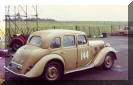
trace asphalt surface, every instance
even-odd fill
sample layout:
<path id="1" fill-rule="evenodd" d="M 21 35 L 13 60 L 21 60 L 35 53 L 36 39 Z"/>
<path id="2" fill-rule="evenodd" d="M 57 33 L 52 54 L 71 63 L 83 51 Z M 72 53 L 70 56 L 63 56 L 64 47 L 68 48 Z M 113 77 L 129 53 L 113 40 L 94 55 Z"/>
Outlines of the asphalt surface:
<path id="1" fill-rule="evenodd" d="M 110 70 L 103 70 L 103 69 L 99 67 L 100 68 L 94 68 L 82 71 L 71 73 L 64 76 L 63 80 L 128 80 L 128 37 L 116 36 L 115 37 L 105 38 L 101 39 L 105 41 L 105 43 L 110 43 L 111 45 L 111 47 L 115 48 L 117 51 L 117 57 L 118 59 L 116 60 L 114 65 L 112 69 Z M 4 58 L 0 58 L 0 73 L 4 73 L 4 68 L 3 70 L 4 62 Z M 9 79 L 12 78 L 18 79 L 15 77 L 17 76 L 13 76 L 8 73 L 5 74 L 8 74 Z M 9 57 L 6 61 L 8 63 L 10 59 Z"/>

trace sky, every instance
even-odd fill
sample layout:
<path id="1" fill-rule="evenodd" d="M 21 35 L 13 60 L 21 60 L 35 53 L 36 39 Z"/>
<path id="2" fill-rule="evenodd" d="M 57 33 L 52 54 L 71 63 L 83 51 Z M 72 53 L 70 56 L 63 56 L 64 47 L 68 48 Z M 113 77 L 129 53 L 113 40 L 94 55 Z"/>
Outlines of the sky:
<path id="1" fill-rule="evenodd" d="M 4 18 L 5 10 L 5 6 L 8 5 L 22 5 L 29 4 L 27 5 L 37 4 L 38 6 L 38 13 L 40 18 L 51 18 L 60 21 L 127 21 L 128 19 L 128 6 L 131 2 L 133 0 L 0 0 L 0 20 L 1 22 Z M 29 14 L 34 12 L 29 7 L 28 12 Z"/>
<path id="2" fill-rule="evenodd" d="M 97 6 L 99 5 L 92 6 L 84 5 L 74 6 L 70 5 L 72 6 L 39 6 L 38 10 L 39 14 L 39 15 L 42 19 L 43 17 L 47 18 L 51 18 L 55 19 L 59 21 L 128 21 L 128 6 L 118 6 L 120 5 L 113 6 L 109 5 L 111 6 Z"/>

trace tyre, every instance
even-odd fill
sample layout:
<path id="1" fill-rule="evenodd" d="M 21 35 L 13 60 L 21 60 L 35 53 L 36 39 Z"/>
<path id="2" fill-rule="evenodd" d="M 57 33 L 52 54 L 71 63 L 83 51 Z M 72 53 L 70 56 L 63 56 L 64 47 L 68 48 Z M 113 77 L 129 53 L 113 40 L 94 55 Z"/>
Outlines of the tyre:
<path id="1" fill-rule="evenodd" d="M 106 55 L 103 65 L 103 68 L 109 70 L 107 69 L 111 69 L 114 64 L 114 60 L 115 60 L 113 55 L 110 53 Z"/>
<path id="2" fill-rule="evenodd" d="M 63 68 L 62 64 L 56 61 L 50 61 L 46 66 L 44 70 L 43 77 L 45 80 L 51 81 L 60 80 L 63 75 Z"/>
<path id="3" fill-rule="evenodd" d="M 14 52 L 17 51 L 18 47 L 19 48 L 23 45 L 21 41 L 17 40 L 13 42 L 11 47 Z"/>

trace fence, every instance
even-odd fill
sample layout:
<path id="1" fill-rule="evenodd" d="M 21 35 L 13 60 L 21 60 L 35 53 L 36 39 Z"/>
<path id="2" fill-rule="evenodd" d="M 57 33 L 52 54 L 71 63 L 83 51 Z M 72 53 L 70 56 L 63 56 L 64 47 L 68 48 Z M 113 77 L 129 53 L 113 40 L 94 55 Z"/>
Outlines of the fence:
<path id="1" fill-rule="evenodd" d="M 16 22 L 16 23 L 18 27 L 14 27 L 16 26 L 12 23 L 10 23 L 6 22 L 6 41 L 9 41 L 11 35 L 12 37 L 15 34 L 25 34 L 29 33 L 29 34 L 33 32 L 37 31 L 37 29 L 41 30 L 54 29 L 64 29 L 77 30 L 85 32 L 86 34 L 94 36 L 95 35 L 97 37 L 101 35 L 102 33 L 106 32 L 108 34 L 114 33 L 117 30 L 123 28 L 127 25 L 127 22 L 120 22 L 122 23 L 116 22 L 48 22 L 40 21 L 38 27 L 39 28 L 36 28 L 36 24 L 35 23 L 37 22 L 31 21 L 30 21 L 27 28 L 24 28 L 26 27 L 22 24 L 24 23 Z M 8 25 L 9 24 L 11 25 Z"/>
<path id="2" fill-rule="evenodd" d="M 117 31 L 115 30 L 121 29 L 125 27 L 125 25 L 121 26 L 117 25 L 112 26 L 114 25 L 106 26 L 81 26 L 75 25 L 77 26 L 58 26 L 44 27 L 39 27 L 39 30 L 43 30 L 52 29 L 63 29 L 76 30 L 85 32 L 86 34 L 94 36 L 95 34 L 95 36 L 99 36 L 103 33 L 106 33 L 110 35 L 111 33 L 115 33 Z"/>

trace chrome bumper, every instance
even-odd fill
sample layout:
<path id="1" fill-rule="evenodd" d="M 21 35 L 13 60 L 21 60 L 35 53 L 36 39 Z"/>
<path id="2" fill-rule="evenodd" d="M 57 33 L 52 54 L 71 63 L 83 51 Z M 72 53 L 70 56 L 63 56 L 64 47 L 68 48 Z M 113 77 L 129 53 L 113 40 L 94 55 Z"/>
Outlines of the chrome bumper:
<path id="1" fill-rule="evenodd" d="M 20 74 L 16 73 L 5 66 L 4 65 L 5 70 L 6 70 L 15 75 L 22 77 L 26 77 L 26 78 L 28 77 L 23 74 Z"/>

